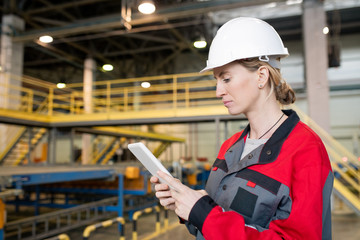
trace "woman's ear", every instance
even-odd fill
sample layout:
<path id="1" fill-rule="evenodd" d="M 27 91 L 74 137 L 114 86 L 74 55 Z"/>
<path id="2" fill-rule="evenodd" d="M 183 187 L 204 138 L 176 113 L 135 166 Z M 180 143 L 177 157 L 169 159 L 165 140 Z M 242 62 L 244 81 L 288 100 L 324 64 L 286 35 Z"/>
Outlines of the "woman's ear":
<path id="1" fill-rule="evenodd" d="M 257 71 L 258 77 L 258 81 L 257 79 L 258 86 L 259 88 L 263 88 L 267 83 L 269 78 L 269 71 L 267 67 L 263 66 L 261 66 Z"/>

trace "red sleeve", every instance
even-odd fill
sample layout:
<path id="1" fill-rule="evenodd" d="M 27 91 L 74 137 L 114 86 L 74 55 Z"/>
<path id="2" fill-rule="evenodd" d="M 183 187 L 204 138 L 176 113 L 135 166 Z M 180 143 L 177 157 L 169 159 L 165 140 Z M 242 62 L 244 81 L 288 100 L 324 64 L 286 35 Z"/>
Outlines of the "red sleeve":
<path id="1" fill-rule="evenodd" d="M 332 183 L 333 179 L 326 152 L 321 147 L 310 150 L 302 151 L 299 156 L 305 162 L 303 167 L 296 171 L 294 169 L 290 193 L 292 201 L 291 213 L 287 219 L 277 220 L 272 220 L 267 230 L 260 227 L 245 225 L 244 219 L 241 215 L 234 211 L 229 211 L 225 212 L 208 196 L 201 198 L 194 206 L 190 214 L 189 220 L 193 224 L 201 231 L 205 239 L 210 240 L 253 239 L 270 239 L 274 240 L 279 239 L 311 239 L 313 240 L 322 239 L 324 217 L 330 217 L 329 214 L 324 214 L 324 211 L 328 211 L 329 206 L 323 206 L 323 201 L 330 205 L 329 201 L 324 201 L 324 198 L 329 199 L 330 197 L 329 191 L 325 191 L 324 188 L 332 188 Z M 310 162 L 311 160 L 312 164 L 306 164 Z M 295 168 L 301 166 L 292 166 Z M 326 196 L 322 195 L 326 192 Z"/>
<path id="2" fill-rule="evenodd" d="M 273 230 L 267 230 L 260 232 L 254 227 L 245 225 L 243 217 L 239 214 L 233 211 L 223 212 L 222 208 L 216 205 L 209 196 L 205 196 L 196 203 L 194 207 L 198 207 L 208 212 L 210 205 L 212 208 L 208 214 L 205 218 L 205 221 L 201 225 L 201 216 L 194 217 L 193 210 L 190 214 L 190 222 L 196 226 L 202 233 L 205 239 L 210 240 L 221 240 L 244 239 L 274 239 L 272 240 L 283 239 L 280 234 L 277 233 Z"/>

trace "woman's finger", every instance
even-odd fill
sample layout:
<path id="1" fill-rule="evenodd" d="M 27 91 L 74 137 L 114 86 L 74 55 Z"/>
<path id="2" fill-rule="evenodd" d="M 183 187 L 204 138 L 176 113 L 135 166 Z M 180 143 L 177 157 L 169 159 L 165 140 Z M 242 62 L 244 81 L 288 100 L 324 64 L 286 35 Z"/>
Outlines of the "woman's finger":
<path id="1" fill-rule="evenodd" d="M 160 178 L 161 178 L 167 183 L 174 189 L 179 192 L 183 189 L 184 185 L 177 179 L 176 179 L 169 175 L 161 171 L 158 171 L 157 173 Z"/>
<path id="2" fill-rule="evenodd" d="M 155 191 L 168 191 L 170 189 L 168 185 L 166 184 L 156 184 L 155 187 Z"/>
<path id="3" fill-rule="evenodd" d="M 150 182 L 152 183 L 156 183 L 154 184 L 159 183 L 159 178 L 155 177 L 157 176 L 153 176 L 150 178 Z"/>
<path id="4" fill-rule="evenodd" d="M 165 207 L 167 206 L 174 205 L 175 208 L 175 199 L 171 198 L 161 198 L 163 199 L 159 199 L 160 204 Z"/>
<path id="5" fill-rule="evenodd" d="M 155 196 L 160 199 L 161 198 L 167 198 L 171 197 L 171 192 L 169 191 L 159 191 L 155 193 Z"/>

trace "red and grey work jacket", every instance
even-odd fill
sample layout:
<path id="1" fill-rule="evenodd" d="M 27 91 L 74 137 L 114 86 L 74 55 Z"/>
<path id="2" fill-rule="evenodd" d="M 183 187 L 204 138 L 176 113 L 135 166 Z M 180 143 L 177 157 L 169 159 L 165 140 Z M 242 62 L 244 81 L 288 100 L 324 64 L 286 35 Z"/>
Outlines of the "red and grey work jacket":
<path id="1" fill-rule="evenodd" d="M 288 117 L 265 144 L 260 146 L 240 159 L 245 145 L 247 135 L 250 130 L 249 126 L 244 130 L 234 135 L 223 143 L 217 158 L 213 165 L 206 187 L 209 195 L 201 198 L 192 208 L 187 225 L 190 231 L 197 235 L 197 239 L 215 240 L 248 239 L 309 239 L 313 240 L 322 239 L 331 239 L 331 218 L 330 199 L 333 183 L 333 176 L 328 155 L 321 140 L 310 128 L 300 121 L 296 113 L 291 110 L 284 110 Z"/>

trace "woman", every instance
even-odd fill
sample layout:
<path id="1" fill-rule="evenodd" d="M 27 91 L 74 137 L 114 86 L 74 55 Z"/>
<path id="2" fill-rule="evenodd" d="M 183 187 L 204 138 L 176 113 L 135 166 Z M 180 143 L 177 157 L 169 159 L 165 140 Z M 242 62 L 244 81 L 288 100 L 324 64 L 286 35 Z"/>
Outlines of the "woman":
<path id="1" fill-rule="evenodd" d="M 249 122 L 247 127 L 224 142 L 214 163 L 206 187 L 206 191 L 195 191 L 182 184 L 177 180 L 161 172 L 158 175 L 173 187 L 160 183 L 158 178 L 152 177 L 151 182 L 155 183 L 156 195 L 162 205 L 172 210 L 183 220 L 191 233 L 196 235 L 198 239 L 313 239 L 331 239 L 331 221 L 330 200 L 333 178 L 329 158 L 321 140 L 310 128 L 300 121 L 296 113 L 291 110 L 281 110 L 280 104 L 287 105 L 295 102 L 295 93 L 281 77 L 280 70 L 280 58 L 287 56 L 288 52 L 275 30 L 265 22 L 255 18 L 236 18 L 224 24 L 218 31 L 211 45 L 207 66 L 203 71 L 212 70 L 217 83 L 216 94 L 221 99 L 231 115 L 245 114 Z"/>

